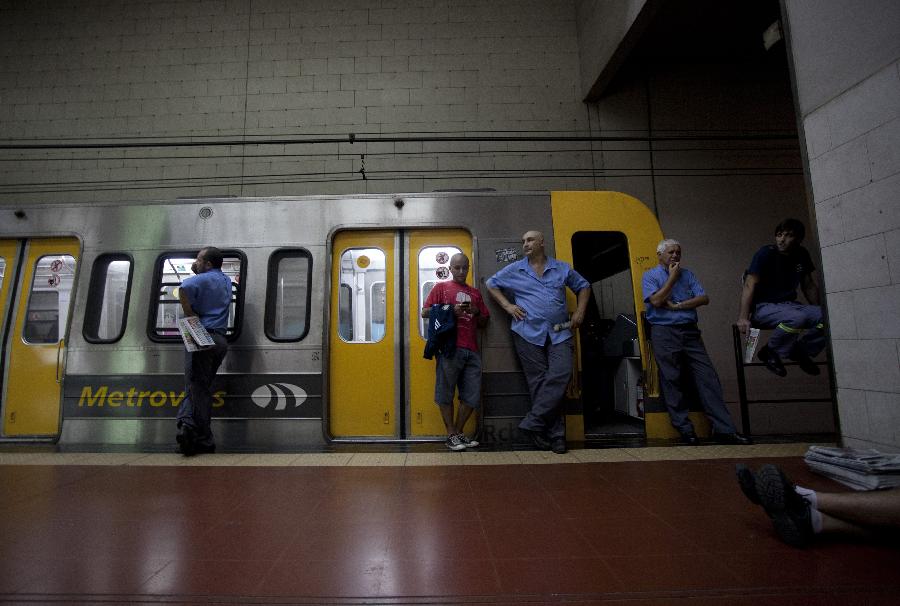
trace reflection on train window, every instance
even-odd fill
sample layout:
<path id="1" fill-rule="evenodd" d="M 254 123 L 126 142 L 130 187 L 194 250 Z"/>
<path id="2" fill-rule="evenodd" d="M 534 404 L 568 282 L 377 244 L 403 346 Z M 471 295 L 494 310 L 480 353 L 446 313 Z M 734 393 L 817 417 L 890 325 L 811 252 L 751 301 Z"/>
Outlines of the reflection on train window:
<path id="1" fill-rule="evenodd" d="M 68 312 L 76 265 L 75 257 L 68 255 L 47 255 L 39 258 L 36 264 L 28 302 L 25 324 L 23 330 L 23 339 L 29 343 L 57 343 L 65 333 Z"/>
<path id="2" fill-rule="evenodd" d="M 106 254 L 98 257 L 94 263 L 90 280 L 83 333 L 86 341 L 93 343 L 108 343 L 118 341 L 124 332 L 130 292 L 132 261 L 126 254 Z"/>
<path id="3" fill-rule="evenodd" d="M 184 280 L 194 275 L 190 267 L 196 259 L 196 253 L 181 253 L 162 255 L 157 262 L 157 284 L 155 290 L 158 294 L 154 314 L 155 320 L 151 327 L 151 337 L 164 340 L 174 340 L 180 338 L 177 323 L 184 316 L 178 296 L 179 286 Z M 237 319 L 241 316 L 238 303 L 241 299 L 239 287 L 242 279 L 243 258 L 233 251 L 223 251 L 224 258 L 221 270 L 232 282 L 232 299 L 226 332 L 226 336 L 233 337 L 236 331 Z"/>
<path id="4" fill-rule="evenodd" d="M 384 337 L 386 316 L 385 253 L 378 249 L 368 248 L 346 250 L 341 254 L 339 316 L 338 320 L 339 334 L 345 341 L 359 343 L 371 343 L 380 341 Z"/>
<path id="5" fill-rule="evenodd" d="M 423 307 L 429 293 L 438 282 L 447 281 L 452 279 L 449 269 L 451 257 L 462 252 L 459 248 L 452 246 L 427 246 L 420 250 L 418 256 L 418 276 L 419 310 Z M 425 319 L 419 317 L 419 332 L 422 337 L 426 338 L 427 323 Z"/>
<path id="6" fill-rule="evenodd" d="M 347 284 L 341 284 L 339 292 L 339 334 L 344 341 L 353 341 L 352 305 L 352 288 Z"/>
<path id="7" fill-rule="evenodd" d="M 308 252 L 303 250 L 280 250 L 272 254 L 269 262 L 268 287 L 266 303 L 265 330 L 269 339 L 277 341 L 295 341 L 303 339 L 308 332 L 311 273 L 311 258 Z"/>

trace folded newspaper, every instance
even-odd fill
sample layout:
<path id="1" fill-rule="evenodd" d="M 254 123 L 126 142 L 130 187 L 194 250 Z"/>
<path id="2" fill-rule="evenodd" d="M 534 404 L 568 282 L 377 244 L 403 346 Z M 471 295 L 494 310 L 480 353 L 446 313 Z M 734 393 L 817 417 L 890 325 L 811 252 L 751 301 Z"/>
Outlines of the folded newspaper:
<path id="1" fill-rule="evenodd" d="M 178 321 L 178 325 L 186 350 L 190 352 L 206 349 L 215 345 L 215 342 L 201 323 L 199 317 L 195 316 L 183 317 Z"/>
<path id="2" fill-rule="evenodd" d="M 808 450 L 804 458 L 808 466 L 814 471 L 857 490 L 870 490 L 900 487 L 900 455 L 882 453 L 874 449 L 858 450 L 847 448 L 825 447 L 812 445 Z"/>

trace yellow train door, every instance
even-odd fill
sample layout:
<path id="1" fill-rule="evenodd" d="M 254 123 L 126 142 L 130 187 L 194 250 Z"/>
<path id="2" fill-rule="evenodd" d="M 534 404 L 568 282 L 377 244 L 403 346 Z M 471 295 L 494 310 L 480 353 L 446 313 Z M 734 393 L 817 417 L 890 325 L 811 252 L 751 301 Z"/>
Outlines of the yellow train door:
<path id="1" fill-rule="evenodd" d="M 422 357 L 427 335 L 427 326 L 421 315 L 421 309 L 428 294 L 436 283 L 452 279 L 449 274 L 449 259 L 456 253 L 463 252 L 470 260 L 470 269 L 467 279 L 467 284 L 473 285 L 472 238 L 466 231 L 455 229 L 415 230 L 406 233 L 409 284 L 407 288 L 408 348 L 408 372 L 409 394 L 408 437 L 417 438 L 436 436 L 446 436 L 446 431 L 434 399 L 435 361 Z M 475 425 L 475 414 L 470 419 L 468 429 L 470 433 Z M 456 399 L 453 406 L 459 406 Z"/>
<path id="2" fill-rule="evenodd" d="M 3 358 L 4 366 L 2 392 L 3 438 L 54 438 L 60 432 L 60 403 L 65 347 L 79 248 L 76 238 L 48 238 L 0 243 L 0 254 L 6 255 L 14 251 L 15 257 L 5 259 L 4 277 L 1 291 L 3 316 L 10 318 L 9 324 L 3 327 Z"/>
<path id="3" fill-rule="evenodd" d="M 336 438 L 418 439 L 445 435 L 439 411 L 434 403 L 434 360 L 424 360 L 425 326 L 420 316 L 421 305 L 436 282 L 449 279 L 449 257 L 462 250 L 472 259 L 472 242 L 469 234 L 461 230 L 436 229 L 401 231 L 346 231 L 336 234 L 332 243 L 332 288 L 330 308 L 328 400 L 329 434 Z"/>

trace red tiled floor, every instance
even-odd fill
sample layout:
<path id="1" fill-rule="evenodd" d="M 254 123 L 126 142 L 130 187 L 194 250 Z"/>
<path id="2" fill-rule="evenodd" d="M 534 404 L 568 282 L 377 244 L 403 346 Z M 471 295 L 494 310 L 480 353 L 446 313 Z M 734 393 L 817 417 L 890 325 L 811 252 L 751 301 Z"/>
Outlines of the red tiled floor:
<path id="1" fill-rule="evenodd" d="M 17 593 L 33 601 L 90 601 L 90 596 L 118 596 L 103 600 L 205 602 L 346 603 L 361 599 L 426 603 L 501 604 L 660 605 L 689 600 L 689 604 L 825 606 L 897 603 L 900 592 L 900 548 L 821 541 L 802 551 L 781 544 L 763 512 L 744 498 L 734 480 L 734 460 L 583 464 L 420 467 L 174 467 L 0 466 L 0 600 Z M 840 487 L 809 472 L 799 459 L 775 460 L 800 482 L 835 491 Z"/>

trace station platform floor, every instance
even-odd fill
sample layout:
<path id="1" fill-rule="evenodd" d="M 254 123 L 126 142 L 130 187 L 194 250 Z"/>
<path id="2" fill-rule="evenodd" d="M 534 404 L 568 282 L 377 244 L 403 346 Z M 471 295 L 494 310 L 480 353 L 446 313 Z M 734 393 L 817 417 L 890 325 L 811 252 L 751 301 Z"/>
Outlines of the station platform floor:
<path id="1" fill-rule="evenodd" d="M 227 604 L 550 605 L 874 605 L 900 603 L 900 547 L 889 544 L 864 544 L 822 540 L 803 550 L 780 543 L 764 513 L 741 494 L 734 477 L 734 463 L 778 463 L 799 483 L 819 490 L 849 490 L 809 471 L 801 459 L 806 443 L 746 446 L 574 449 L 565 455 L 531 451 L 485 452 L 438 452 L 224 453 L 186 458 L 169 453 L 61 452 L 15 447 L 0 450 L 0 604 Z"/>

